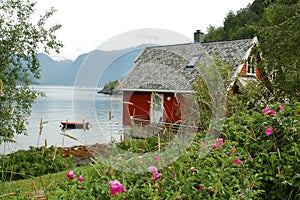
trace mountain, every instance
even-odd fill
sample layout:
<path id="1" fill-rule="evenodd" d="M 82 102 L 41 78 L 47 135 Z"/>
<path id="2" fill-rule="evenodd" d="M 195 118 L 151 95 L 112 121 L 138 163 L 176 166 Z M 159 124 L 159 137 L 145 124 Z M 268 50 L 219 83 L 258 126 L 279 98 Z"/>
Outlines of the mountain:
<path id="1" fill-rule="evenodd" d="M 118 79 L 122 79 L 134 66 L 134 61 L 146 46 L 152 46 L 147 44 L 138 46 L 126 49 L 109 51 L 95 50 L 88 53 L 83 54 L 77 57 L 76 61 L 68 60 L 64 60 L 58 61 L 54 60 L 46 54 L 40 53 L 37 56 L 41 66 L 41 79 L 33 81 L 43 85 L 72 85 L 90 87 L 103 87 L 107 83 L 112 82 Z"/>
<path id="2" fill-rule="evenodd" d="M 70 60 L 56 61 L 51 58 L 47 55 L 40 52 L 37 56 L 41 66 L 40 68 L 41 70 L 41 79 L 35 81 L 39 83 L 39 84 L 46 85 L 71 85 L 73 81 L 73 77 L 68 76 L 67 73 L 68 71 L 72 71 L 72 66 L 73 62 Z"/>

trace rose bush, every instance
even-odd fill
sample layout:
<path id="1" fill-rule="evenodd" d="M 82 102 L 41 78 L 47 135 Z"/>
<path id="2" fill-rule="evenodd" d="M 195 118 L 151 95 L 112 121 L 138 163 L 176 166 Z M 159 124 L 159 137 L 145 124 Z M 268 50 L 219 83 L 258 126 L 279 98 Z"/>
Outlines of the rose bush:
<path id="1" fill-rule="evenodd" d="M 113 198 L 118 199 L 299 199 L 300 195 L 300 160 L 299 135 L 300 103 L 294 105 L 282 104 L 269 105 L 267 109 L 252 109 L 234 114 L 228 117 L 222 134 L 211 144 L 203 138 L 204 133 L 199 133 L 193 142 L 183 155 L 175 162 L 158 170 L 155 166 L 149 166 L 148 171 L 142 174 L 134 174 L 122 172 L 98 162 L 93 164 L 93 170 L 83 176 L 88 179 L 81 183 L 75 179 L 66 179 L 55 190 L 51 191 L 53 198 L 66 199 L 71 196 L 76 199 L 109 199 Z M 210 152 L 205 157 L 201 156 L 201 151 L 209 146 Z M 112 187 L 112 180 L 117 180 L 117 187 Z M 159 164 L 160 160 L 156 156 L 154 160 Z"/>

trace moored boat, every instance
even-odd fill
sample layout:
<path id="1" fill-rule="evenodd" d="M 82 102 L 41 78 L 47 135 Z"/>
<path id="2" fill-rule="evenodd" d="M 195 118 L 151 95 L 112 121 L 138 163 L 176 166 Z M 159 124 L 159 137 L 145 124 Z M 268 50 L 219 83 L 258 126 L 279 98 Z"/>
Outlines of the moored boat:
<path id="1" fill-rule="evenodd" d="M 88 129 L 89 127 L 89 122 L 80 122 L 64 121 L 66 122 L 61 122 L 61 125 L 62 129 Z"/>

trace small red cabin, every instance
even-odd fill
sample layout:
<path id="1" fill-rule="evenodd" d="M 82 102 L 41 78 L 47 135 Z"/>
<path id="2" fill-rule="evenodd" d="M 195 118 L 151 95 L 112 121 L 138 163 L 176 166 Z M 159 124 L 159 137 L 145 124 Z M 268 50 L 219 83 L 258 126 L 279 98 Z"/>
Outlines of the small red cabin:
<path id="1" fill-rule="evenodd" d="M 206 55 L 217 56 L 221 58 L 225 63 L 229 63 L 234 72 L 233 80 L 240 77 L 240 81 L 248 82 L 241 79 L 252 79 L 256 77 L 257 73 L 254 68 L 248 69 L 247 61 L 253 46 L 257 43 L 257 38 L 252 39 L 248 39 L 231 41 L 204 43 L 199 42 L 195 43 L 161 46 L 146 47 L 135 62 L 135 66 L 132 71 L 128 74 L 122 82 L 123 102 L 123 122 L 124 126 L 138 125 L 141 127 L 151 124 L 163 124 L 167 126 L 174 124 L 183 124 L 187 121 L 183 118 L 187 115 L 191 118 L 197 118 L 197 115 L 193 115 L 187 108 L 190 108 L 189 101 L 190 97 L 186 97 L 193 94 L 193 84 L 199 79 L 200 75 L 196 66 L 197 62 L 208 63 L 204 60 Z M 234 81 L 231 86 L 233 89 L 237 81 Z M 247 64 L 240 64 L 244 62 Z"/>

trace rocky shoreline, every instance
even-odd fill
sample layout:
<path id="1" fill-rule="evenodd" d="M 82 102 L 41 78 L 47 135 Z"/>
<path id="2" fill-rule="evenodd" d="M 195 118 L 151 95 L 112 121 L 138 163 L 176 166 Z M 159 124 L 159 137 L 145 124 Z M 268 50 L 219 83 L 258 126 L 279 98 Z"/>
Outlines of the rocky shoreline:
<path id="1" fill-rule="evenodd" d="M 105 155 L 105 153 L 112 147 L 108 144 L 102 144 L 96 143 L 96 144 L 84 146 L 84 145 L 73 146 L 71 147 L 58 147 L 58 150 L 64 158 L 70 157 L 74 157 L 75 158 L 74 162 L 74 166 L 81 166 L 93 163 L 93 159 L 99 156 Z"/>

